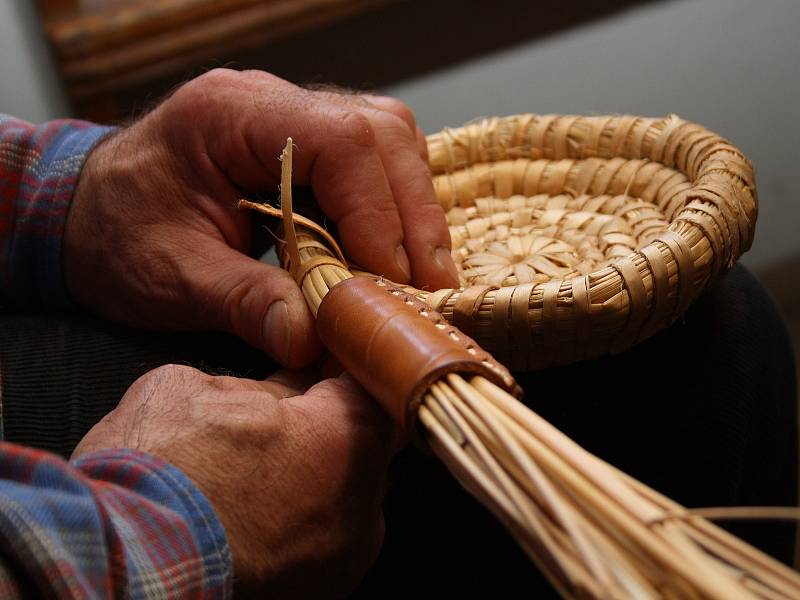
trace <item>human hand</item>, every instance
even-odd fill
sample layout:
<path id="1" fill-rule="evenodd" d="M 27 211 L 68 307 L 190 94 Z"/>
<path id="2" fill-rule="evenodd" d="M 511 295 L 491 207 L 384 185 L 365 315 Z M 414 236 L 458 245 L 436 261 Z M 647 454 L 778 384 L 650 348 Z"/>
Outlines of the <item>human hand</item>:
<path id="1" fill-rule="evenodd" d="M 387 466 L 399 438 L 387 415 L 346 375 L 312 385 L 301 373 L 282 371 L 264 381 L 209 376 L 189 367 L 169 365 L 147 373 L 132 385 L 116 408 L 91 429 L 75 449 L 73 458 L 104 449 L 132 448 L 152 453 L 181 469 L 209 499 L 224 527 L 234 559 L 234 573 L 239 590 L 274 597 L 317 597 L 343 595 L 356 585 L 377 556 L 383 537 L 382 503 Z"/>
<path id="2" fill-rule="evenodd" d="M 319 346 L 308 309 L 296 284 L 286 272 L 245 256 L 250 246 L 249 216 L 235 207 L 241 191 L 275 190 L 280 178 L 279 154 L 290 135 L 295 141 L 293 182 L 311 186 L 323 211 L 336 223 L 345 250 L 360 265 L 400 283 L 413 279 L 418 286 L 432 289 L 457 286 L 444 213 L 436 201 L 425 161 L 425 142 L 410 110 L 399 101 L 384 97 L 348 95 L 306 90 L 261 71 L 238 72 L 218 69 L 189 82 L 136 124 L 111 136 L 89 154 L 65 225 L 64 266 L 67 290 L 80 305 L 96 314 L 125 323 L 159 329 L 215 329 L 233 332 L 287 366 L 301 366 L 314 360 Z"/>

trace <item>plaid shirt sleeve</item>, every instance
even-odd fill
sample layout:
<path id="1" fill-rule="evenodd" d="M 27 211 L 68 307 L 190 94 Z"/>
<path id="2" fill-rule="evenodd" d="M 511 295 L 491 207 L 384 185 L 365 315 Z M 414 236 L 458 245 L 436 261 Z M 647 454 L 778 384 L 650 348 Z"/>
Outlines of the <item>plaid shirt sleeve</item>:
<path id="1" fill-rule="evenodd" d="M 131 450 L 106 451 L 89 455 L 71 463 L 46 452 L 0 442 L 0 598 L 44 597 L 61 599 L 128 598 L 230 598 L 232 562 L 223 530 L 206 499 L 180 471 L 147 454 Z"/>
<path id="2" fill-rule="evenodd" d="M 89 151 L 113 129 L 77 120 L 54 120 L 37 126 L 0 114 L 0 303 L 21 306 L 44 306 L 54 308 L 69 306 L 63 280 L 61 256 L 62 240 L 67 213 L 82 168 Z"/>
<path id="3" fill-rule="evenodd" d="M 204 496 L 179 470 L 147 454 L 131 450 L 118 450 L 92 454 L 70 463 L 54 455 L 0 441 L 0 598 L 44 597 L 61 599 L 128 598 L 215 598 L 231 596 L 232 561 L 222 526 Z M 83 165 L 90 151 L 112 129 L 74 120 L 51 121 L 37 126 L 0 114 L 0 305 L 69 307 L 62 274 L 62 240 L 67 213 Z"/>

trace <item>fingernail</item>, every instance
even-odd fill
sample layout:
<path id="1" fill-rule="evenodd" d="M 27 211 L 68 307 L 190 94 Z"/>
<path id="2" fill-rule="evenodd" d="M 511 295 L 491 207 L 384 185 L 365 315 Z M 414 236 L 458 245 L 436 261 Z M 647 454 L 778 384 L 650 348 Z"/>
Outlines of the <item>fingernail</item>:
<path id="1" fill-rule="evenodd" d="M 282 300 L 277 300 L 272 303 L 268 310 L 264 323 L 264 339 L 268 341 L 270 351 L 274 358 L 283 364 L 287 363 L 289 358 L 290 342 L 290 332 L 288 308 L 287 303 Z"/>
<path id="2" fill-rule="evenodd" d="M 397 265 L 400 270 L 404 275 L 407 281 L 411 281 L 411 272 L 409 259 L 407 254 L 403 246 L 398 246 L 395 251 L 395 260 Z"/>
<path id="3" fill-rule="evenodd" d="M 445 247 L 437 247 L 434 252 L 434 259 L 438 267 L 449 274 L 457 287 L 459 281 L 458 272 L 449 249 Z"/>

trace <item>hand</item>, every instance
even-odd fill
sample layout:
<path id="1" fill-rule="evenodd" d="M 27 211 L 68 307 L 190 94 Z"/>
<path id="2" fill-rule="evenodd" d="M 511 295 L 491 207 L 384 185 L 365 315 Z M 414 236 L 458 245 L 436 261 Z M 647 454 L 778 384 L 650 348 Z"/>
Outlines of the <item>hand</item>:
<path id="1" fill-rule="evenodd" d="M 300 374 L 283 371 L 263 381 L 208 376 L 192 368 L 169 365 L 147 373 L 130 387 L 118 407 L 92 428 L 76 448 L 72 458 L 103 449 L 134 448 L 159 456 L 182 470 L 210 500 L 225 529 L 234 559 L 235 578 L 242 591 L 255 591 L 273 598 L 285 595 L 315 597 L 344 594 L 356 585 L 377 556 L 383 537 L 383 516 L 381 508 L 387 467 L 398 438 L 396 430 L 374 402 L 347 375 L 312 385 Z"/>
<path id="2" fill-rule="evenodd" d="M 302 294 L 287 273 L 246 256 L 250 245 L 248 215 L 235 208 L 241 191 L 275 190 L 280 179 L 279 153 L 290 135 L 295 141 L 293 182 L 311 186 L 323 211 L 336 223 L 345 249 L 358 264 L 391 279 L 433 289 L 457 285 L 444 213 L 436 201 L 426 163 L 424 140 L 408 107 L 393 99 L 305 90 L 262 71 L 238 72 L 219 69 L 189 82 L 136 124 L 109 137 L 92 152 L 84 167 L 66 225 L 63 259 L 67 289 L 76 302 L 99 315 L 138 326 L 175 329 L 215 329 L 233 332 L 287 366 L 301 366 L 315 359 L 319 344 Z"/>

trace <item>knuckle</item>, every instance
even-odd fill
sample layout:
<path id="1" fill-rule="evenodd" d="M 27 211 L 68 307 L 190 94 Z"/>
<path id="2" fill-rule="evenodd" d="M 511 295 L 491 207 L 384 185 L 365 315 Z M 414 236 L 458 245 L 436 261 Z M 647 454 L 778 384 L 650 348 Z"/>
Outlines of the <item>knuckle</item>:
<path id="1" fill-rule="evenodd" d="M 292 280 L 283 271 L 277 270 L 262 279 L 255 279 L 244 274 L 218 282 L 218 286 L 220 302 L 217 306 L 218 313 L 216 317 L 221 327 L 255 341 L 262 339 L 259 325 L 264 323 L 269 309 L 275 300 L 282 299 L 288 302 L 295 299 L 297 290 Z"/>
<path id="2" fill-rule="evenodd" d="M 273 76 L 266 72 L 258 69 L 245 69 L 238 72 L 240 77 L 249 79 L 262 80 L 267 80 L 272 78 Z"/>
<path id="3" fill-rule="evenodd" d="M 413 129 L 416 127 L 416 120 L 413 112 L 407 104 L 397 98 L 385 96 L 381 101 L 385 110 L 400 118 L 406 125 Z"/>
<path id="4" fill-rule="evenodd" d="M 407 122 L 399 116 L 393 113 L 382 111 L 378 117 L 381 127 L 411 140 L 411 130 L 410 130 Z"/>
<path id="5" fill-rule="evenodd" d="M 166 364 L 146 372 L 133 382 L 126 392 L 124 398 L 129 402 L 138 402 L 143 398 L 149 398 L 153 396 L 159 396 L 176 389 L 187 389 L 189 382 L 205 375 L 190 366 L 171 364 Z"/>
<path id="6" fill-rule="evenodd" d="M 247 69 L 245 70 L 236 72 L 239 78 L 257 83 L 260 85 L 266 84 L 275 85 L 284 85 L 288 83 L 284 80 L 272 74 L 262 70 L 256 69 Z"/>
<path id="7" fill-rule="evenodd" d="M 220 85 L 230 84 L 234 82 L 242 76 L 242 72 L 231 69 L 219 67 L 206 72 L 195 79 L 191 82 L 202 87 L 208 86 L 211 87 L 216 87 Z"/>
<path id="8" fill-rule="evenodd" d="M 339 136 L 356 145 L 368 148 L 375 147 L 375 133 L 372 125 L 367 117 L 363 113 L 356 111 L 345 111 L 338 120 Z"/>
<path id="9" fill-rule="evenodd" d="M 435 198 L 431 199 L 425 194 L 424 198 L 429 199 L 428 201 L 419 202 L 415 207 L 416 215 L 421 223 L 424 225 L 424 233 L 431 233 L 438 237 L 446 235 L 449 240 L 449 230 L 447 224 L 447 219 L 444 210 Z"/>
<path id="10" fill-rule="evenodd" d="M 171 112 L 168 121 L 175 120 L 179 122 L 196 123 L 204 120 L 214 114 L 214 100 L 222 91 L 231 87 L 237 74 L 235 71 L 219 68 L 205 73 L 182 85 L 163 106 Z"/>
<path id="11" fill-rule="evenodd" d="M 365 202 L 357 206 L 348 217 L 350 217 L 350 223 L 340 223 L 340 226 L 344 226 L 353 225 L 356 229 L 355 233 L 359 233 L 358 228 L 367 224 L 381 224 L 388 227 L 397 228 L 401 228 L 402 223 L 398 211 L 397 206 L 388 199 L 385 201 L 376 201 L 369 203 Z M 385 239 L 390 233 L 386 231 L 381 231 L 378 239 Z"/>
<path id="12" fill-rule="evenodd" d="M 158 367 L 144 375 L 156 382 L 186 380 L 202 376 L 201 372 L 189 366 L 176 364 L 167 364 Z"/>
<path id="13" fill-rule="evenodd" d="M 222 301 L 220 306 L 221 312 L 220 319 L 226 328 L 231 329 L 236 329 L 241 320 L 241 314 L 247 305 L 247 300 L 251 293 L 252 287 L 249 281 L 245 279 L 240 279 L 222 292 Z"/>
<path id="14" fill-rule="evenodd" d="M 391 151 L 395 151 L 400 148 L 409 149 L 413 147 L 416 155 L 416 138 L 414 130 L 409 127 L 408 123 L 398 116 L 392 113 L 384 111 L 379 111 L 374 117 L 375 126 L 380 129 L 381 136 L 384 144 L 388 144 L 387 150 Z"/>
<path id="15" fill-rule="evenodd" d="M 362 203 L 355 207 L 349 212 L 341 217 L 337 223 L 340 235 L 346 244 L 351 240 L 356 239 L 359 243 L 348 247 L 348 251 L 363 254 L 355 260 L 363 260 L 363 255 L 375 258 L 375 254 L 391 245 L 391 249 L 403 240 L 404 236 L 401 217 L 395 204 L 388 201 L 377 201 L 370 203 Z"/>
<path id="16" fill-rule="evenodd" d="M 237 71 L 221 68 L 216 68 L 201 75 L 184 84 L 179 90 L 176 96 L 195 101 L 201 100 L 218 90 L 232 84 L 238 75 Z"/>

